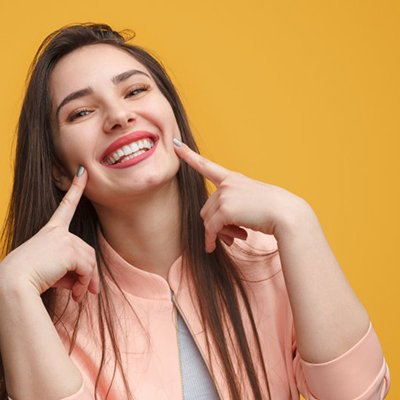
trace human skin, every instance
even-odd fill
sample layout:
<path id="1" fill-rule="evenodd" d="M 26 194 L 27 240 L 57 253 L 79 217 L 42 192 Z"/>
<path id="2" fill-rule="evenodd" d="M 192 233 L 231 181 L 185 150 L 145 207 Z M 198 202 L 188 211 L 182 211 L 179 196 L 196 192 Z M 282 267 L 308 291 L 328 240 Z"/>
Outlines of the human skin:
<path id="1" fill-rule="evenodd" d="M 151 78 L 135 75 L 114 85 L 112 78 L 133 68 L 147 73 L 145 68 L 127 53 L 110 46 L 96 45 L 80 49 L 63 58 L 57 65 L 50 78 L 52 100 L 55 111 L 64 98 L 74 91 L 91 86 L 93 94 L 76 100 L 61 108 L 58 116 L 53 115 L 54 139 L 60 162 L 52 170 L 55 185 L 68 192 L 51 220 L 34 236 L 9 254 L 0 264 L 0 346 L 5 374 L 7 390 L 12 398 L 46 399 L 63 398 L 77 392 L 82 382 L 80 372 L 72 362 L 57 333 L 39 296 L 50 287 L 59 286 L 72 290 L 73 299 L 79 302 L 88 290 L 94 295 L 98 290 L 97 268 L 93 249 L 68 231 L 68 226 L 83 191 L 96 208 L 104 234 L 114 248 L 127 260 L 163 276 L 180 253 L 179 199 L 176 176 L 180 162 L 173 149 L 172 138 L 180 135 L 172 109 Z M 157 150 L 152 157 L 131 168 L 117 170 L 109 168 L 100 163 L 99 157 L 114 140 L 136 130 L 147 130 L 159 136 Z M 84 165 L 87 169 L 83 176 L 73 178 L 80 165 Z M 68 119 L 71 113 L 79 111 L 79 118 Z M 59 214 L 68 214 L 68 218 L 58 218 Z M 29 364 L 30 374 L 25 373 Z"/>
<path id="2" fill-rule="evenodd" d="M 179 159 L 174 151 L 172 141 L 174 137 L 180 138 L 180 133 L 172 108 L 151 78 L 138 73 L 117 84 L 112 82 L 112 78 L 127 71 L 135 69 L 150 75 L 146 68 L 126 52 L 109 45 L 99 44 L 78 49 L 64 57 L 56 66 L 51 77 L 52 98 L 53 108 L 57 109 L 62 100 L 72 92 L 88 87 L 92 88 L 93 93 L 70 102 L 61 109 L 55 124 L 55 145 L 63 166 L 63 171 L 54 170 L 60 188 L 66 190 L 70 183 L 70 178 L 81 163 L 87 170 L 89 178 L 84 194 L 94 205 L 105 237 L 116 251 L 129 262 L 137 266 L 165 277 L 169 267 L 181 253 L 179 195 L 176 175 L 179 168 Z M 146 130 L 159 136 L 157 148 L 152 156 L 129 168 L 117 169 L 108 168 L 101 164 L 99 158 L 107 147 L 117 139 L 137 130 Z M 67 120 L 71 114 L 84 110 L 74 121 Z"/>
<path id="3" fill-rule="evenodd" d="M 37 234 L 7 255 L 0 264 L 0 347 L 8 395 L 14 399 L 49 400 L 66 397 L 78 391 L 82 383 L 81 374 L 70 358 L 39 295 L 50 287 L 64 287 L 72 290 L 72 298 L 79 302 L 88 290 L 95 295 L 100 289 L 94 250 L 82 240 L 69 232 L 68 228 L 87 181 L 87 173 L 75 178 L 69 190 L 50 220 Z"/>
<path id="4" fill-rule="evenodd" d="M 108 45 L 92 45 L 70 53 L 58 63 L 51 77 L 52 99 L 55 110 L 70 92 L 91 86 L 92 95 L 73 100 L 61 109 L 58 118 L 54 115 L 55 143 L 61 164 L 53 167 L 54 181 L 61 190 L 68 190 L 66 198 L 47 225 L 31 239 L 12 252 L 0 264 L 0 344 L 10 397 L 37 399 L 63 398 L 77 391 L 81 383 L 80 373 L 69 358 L 41 301 L 40 294 L 52 286 L 62 286 L 72 290 L 74 299 L 79 301 L 88 290 L 95 295 L 99 288 L 93 249 L 68 232 L 68 226 L 82 192 L 95 206 L 106 239 L 123 258 L 138 267 L 165 277 L 170 266 L 181 253 L 179 195 L 176 178 L 180 158 L 216 184 L 217 189 L 206 203 L 201 213 L 206 229 L 206 251 L 212 252 L 218 235 L 227 243 L 245 238 L 244 227 L 275 235 L 278 242 L 283 271 L 293 312 L 299 352 L 304 360 L 317 363 L 332 359 L 346 351 L 361 338 L 368 328 L 369 318 L 343 274 L 325 238 L 316 215 L 306 201 L 279 187 L 256 181 L 217 165 L 193 152 L 184 145 L 173 147 L 172 139 L 181 137 L 171 107 L 150 78 L 137 75 L 118 84 L 112 82 L 113 77 L 133 68 L 146 72 L 145 68 L 127 53 Z M 133 166 L 116 170 L 103 165 L 98 158 L 114 140 L 139 129 L 151 131 L 159 137 L 158 145 L 152 156 Z M 81 177 L 73 177 L 80 164 L 88 171 Z M 132 90 L 144 84 L 150 85 L 147 90 Z M 71 120 L 70 115 L 80 111 L 79 117 Z M 50 240 L 56 251 L 47 251 Z M 31 366 L 31 374 L 26 374 L 25 365 Z"/>
<path id="5" fill-rule="evenodd" d="M 268 234 L 274 235 L 277 240 L 284 276 L 293 313 L 298 350 L 304 360 L 313 363 L 322 363 L 334 359 L 347 351 L 364 336 L 368 329 L 370 321 L 367 312 L 352 289 L 329 246 L 317 217 L 308 203 L 303 199 L 277 186 L 256 181 L 238 173 L 229 170 L 208 160 L 191 150 L 185 144 L 179 145 L 174 148 L 179 157 L 215 184 L 216 188 L 201 210 L 206 232 L 206 251 L 211 252 L 215 249 L 215 240 L 223 228 L 227 226 L 245 227 Z M 238 237 L 237 230 L 224 231 L 225 236 Z"/>

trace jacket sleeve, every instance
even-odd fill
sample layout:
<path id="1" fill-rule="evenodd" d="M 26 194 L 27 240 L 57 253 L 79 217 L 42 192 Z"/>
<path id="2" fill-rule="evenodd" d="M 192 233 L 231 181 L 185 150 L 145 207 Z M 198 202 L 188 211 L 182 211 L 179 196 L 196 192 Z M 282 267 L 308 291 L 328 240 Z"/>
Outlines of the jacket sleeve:
<path id="1" fill-rule="evenodd" d="M 295 335 L 293 342 L 293 366 L 297 386 L 301 394 L 308 400 L 383 400 L 390 389 L 390 378 L 389 369 L 384 356 L 377 336 L 370 322 L 369 330 L 355 345 L 339 357 L 325 363 L 315 364 L 304 361 L 297 350 Z"/>

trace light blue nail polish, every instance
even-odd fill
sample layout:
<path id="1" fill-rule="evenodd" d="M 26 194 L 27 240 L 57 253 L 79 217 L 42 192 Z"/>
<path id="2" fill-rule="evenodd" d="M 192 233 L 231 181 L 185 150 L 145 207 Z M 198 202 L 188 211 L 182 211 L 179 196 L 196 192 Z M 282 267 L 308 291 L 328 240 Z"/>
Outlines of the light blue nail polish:
<path id="1" fill-rule="evenodd" d="M 174 137 L 173 142 L 176 146 L 181 147 L 182 145 L 182 143 L 179 139 L 175 138 Z"/>
<path id="2" fill-rule="evenodd" d="M 77 174 L 77 178 L 78 177 L 82 176 L 85 170 L 85 168 L 81 165 L 78 169 L 76 176 Z"/>

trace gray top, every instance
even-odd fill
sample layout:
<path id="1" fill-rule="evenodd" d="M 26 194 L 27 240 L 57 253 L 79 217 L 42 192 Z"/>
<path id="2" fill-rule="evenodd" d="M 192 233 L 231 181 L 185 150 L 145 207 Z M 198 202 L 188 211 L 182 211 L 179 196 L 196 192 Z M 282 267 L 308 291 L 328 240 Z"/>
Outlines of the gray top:
<path id="1" fill-rule="evenodd" d="M 214 384 L 211 378 L 208 370 L 191 334 L 188 329 L 184 321 L 181 317 L 177 312 L 178 330 L 178 338 L 180 354 L 180 360 L 182 377 L 183 391 L 183 396 L 184 400 L 218 400 L 219 398 Z"/>

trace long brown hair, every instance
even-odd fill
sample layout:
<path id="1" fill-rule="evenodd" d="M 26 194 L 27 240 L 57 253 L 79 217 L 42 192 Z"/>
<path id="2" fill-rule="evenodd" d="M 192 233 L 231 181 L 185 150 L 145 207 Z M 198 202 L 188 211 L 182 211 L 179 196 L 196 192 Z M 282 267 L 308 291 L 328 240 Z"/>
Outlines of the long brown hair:
<path id="1" fill-rule="evenodd" d="M 109 44 L 128 52 L 148 69 L 157 85 L 172 107 L 184 142 L 192 149 L 198 152 L 184 108 L 174 86 L 161 63 L 141 47 L 126 43 L 135 36 L 128 32 L 117 33 L 105 24 L 81 24 L 64 27 L 48 36 L 38 50 L 29 71 L 27 88 L 19 120 L 13 188 L 5 229 L 2 235 L 5 254 L 19 246 L 39 231 L 48 221 L 64 195 L 53 183 L 51 172 L 53 163 L 58 162 L 54 148 L 51 118 L 52 113 L 49 86 L 49 77 L 58 61 L 67 54 L 83 46 L 97 44 Z M 199 213 L 208 196 L 204 178 L 182 162 L 177 177 L 180 191 L 182 223 L 181 236 L 184 263 L 196 289 L 194 296 L 198 301 L 201 316 L 207 335 L 208 349 L 212 340 L 222 365 L 231 400 L 247 398 L 262 399 L 262 386 L 266 382 L 269 398 L 271 397 L 267 376 L 255 323 L 245 287 L 238 269 L 219 242 L 213 254 L 204 253 L 204 225 Z M 114 370 L 118 368 L 123 378 L 128 398 L 133 398 L 123 370 L 111 309 L 112 300 L 108 290 L 103 268 L 107 269 L 112 277 L 112 270 L 107 265 L 101 252 L 97 237 L 98 218 L 91 202 L 82 196 L 69 230 L 83 239 L 95 249 L 98 261 L 102 292 L 98 295 L 99 315 L 99 329 L 101 333 L 102 355 L 95 386 L 95 398 L 104 362 L 105 329 L 111 338 L 115 359 Z M 256 356 L 252 356 L 240 309 L 240 303 L 244 304 L 257 348 Z M 56 289 L 50 289 L 41 295 L 43 302 L 52 319 L 55 319 L 54 309 Z M 238 357 L 251 388 L 251 393 L 242 393 L 242 378 L 234 368 L 234 357 Z M 221 321 L 226 321 L 233 327 L 233 339 L 225 336 Z M 239 355 L 228 346 L 233 340 L 238 343 Z M 261 362 L 264 376 L 257 376 L 256 367 Z M 83 309 L 81 304 L 78 319 Z M 75 325 L 73 337 L 77 334 Z M 3 384 L 3 396 L 6 391 Z"/>

